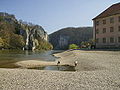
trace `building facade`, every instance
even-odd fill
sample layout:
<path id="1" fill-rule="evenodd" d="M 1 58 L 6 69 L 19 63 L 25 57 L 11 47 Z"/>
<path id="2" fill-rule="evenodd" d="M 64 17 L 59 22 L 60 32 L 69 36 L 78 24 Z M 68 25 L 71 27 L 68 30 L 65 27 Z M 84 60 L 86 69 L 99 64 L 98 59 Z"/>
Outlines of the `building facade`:
<path id="1" fill-rule="evenodd" d="M 93 19 L 94 24 L 93 37 L 95 41 L 95 44 L 96 48 L 120 48 L 120 3 L 116 3 L 118 4 L 115 4 L 111 6 L 103 12 Z"/>

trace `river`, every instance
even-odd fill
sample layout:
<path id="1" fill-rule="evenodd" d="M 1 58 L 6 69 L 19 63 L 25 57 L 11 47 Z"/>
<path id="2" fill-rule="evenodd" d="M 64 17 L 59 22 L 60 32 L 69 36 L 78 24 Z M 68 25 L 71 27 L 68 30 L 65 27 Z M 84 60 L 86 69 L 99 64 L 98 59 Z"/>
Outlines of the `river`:
<path id="1" fill-rule="evenodd" d="M 52 51 L 39 51 L 35 52 L 29 51 L 13 50 L 0 50 L 0 67 L 3 68 L 9 67 L 9 64 L 14 63 L 21 60 L 35 60 L 50 61 L 55 61 L 55 57 L 51 54 L 58 51 L 50 50 Z"/>
<path id="2" fill-rule="evenodd" d="M 19 61 L 26 60 L 38 60 L 42 61 L 40 60 L 45 61 L 55 61 L 57 57 L 55 57 L 51 54 L 61 52 L 61 50 L 57 50 L 45 51 L 40 51 L 42 52 L 38 51 L 34 52 L 30 51 L 26 51 L 14 50 L 0 50 L 0 68 L 20 68 L 16 66 L 15 63 Z M 47 66 L 45 67 L 34 68 L 32 69 L 46 70 L 50 70 L 65 71 L 75 71 L 74 67 L 68 66 Z"/>

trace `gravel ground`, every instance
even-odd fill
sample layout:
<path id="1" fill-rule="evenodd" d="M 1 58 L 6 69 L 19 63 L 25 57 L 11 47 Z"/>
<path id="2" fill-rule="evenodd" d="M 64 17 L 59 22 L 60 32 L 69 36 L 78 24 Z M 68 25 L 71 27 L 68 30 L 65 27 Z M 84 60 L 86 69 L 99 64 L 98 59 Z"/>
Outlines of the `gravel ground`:
<path id="1" fill-rule="evenodd" d="M 60 57 L 62 58 L 57 59 L 62 63 L 60 64 L 65 64 L 74 65 L 74 61 L 78 61 L 78 63 L 77 68 L 76 66 L 77 71 L 89 71 L 104 70 L 120 70 L 120 51 L 85 51 L 76 50 L 72 51 L 66 51 L 62 53 L 56 54 L 55 55 L 55 56 Z"/>
<path id="2" fill-rule="evenodd" d="M 76 68 L 77 71 L 73 72 L 53 71 L 41 70 L 15 69 L 7 69 L 1 68 L 0 71 L 0 90 L 120 90 L 120 51 L 82 51 L 77 50 L 73 51 L 66 51 L 62 53 L 55 54 L 55 56 L 60 57 L 62 58 L 57 59 L 61 61 L 61 64 L 69 64 L 74 65 L 74 61 L 78 60 L 78 64 Z"/>

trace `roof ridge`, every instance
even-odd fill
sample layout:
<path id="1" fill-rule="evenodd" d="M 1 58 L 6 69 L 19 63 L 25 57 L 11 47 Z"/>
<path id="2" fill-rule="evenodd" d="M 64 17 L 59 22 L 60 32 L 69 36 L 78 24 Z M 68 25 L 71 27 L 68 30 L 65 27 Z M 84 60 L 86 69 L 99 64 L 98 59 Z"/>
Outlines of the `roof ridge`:
<path id="1" fill-rule="evenodd" d="M 119 9 L 120 11 L 120 2 L 115 4 L 114 4 L 109 7 L 97 16 L 94 18 L 92 20 L 100 18 L 102 18 L 113 15 L 118 14 L 120 14 L 120 13 Z M 119 11 L 119 12 L 118 12 L 118 11 Z"/>
<path id="2" fill-rule="evenodd" d="M 120 4 L 120 2 L 113 4 L 114 5 Z"/>

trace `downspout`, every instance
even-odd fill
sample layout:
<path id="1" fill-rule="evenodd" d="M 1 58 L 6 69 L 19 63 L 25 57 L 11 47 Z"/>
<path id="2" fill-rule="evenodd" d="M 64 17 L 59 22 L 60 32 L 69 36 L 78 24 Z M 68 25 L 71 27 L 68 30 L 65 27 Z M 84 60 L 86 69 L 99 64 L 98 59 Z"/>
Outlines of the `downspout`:
<path id="1" fill-rule="evenodd" d="M 95 30 L 94 29 L 95 37 L 95 49 L 96 47 L 96 20 L 94 20 L 94 24 Z"/>

